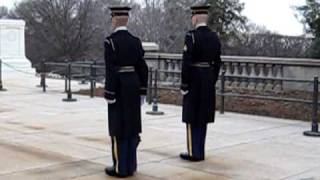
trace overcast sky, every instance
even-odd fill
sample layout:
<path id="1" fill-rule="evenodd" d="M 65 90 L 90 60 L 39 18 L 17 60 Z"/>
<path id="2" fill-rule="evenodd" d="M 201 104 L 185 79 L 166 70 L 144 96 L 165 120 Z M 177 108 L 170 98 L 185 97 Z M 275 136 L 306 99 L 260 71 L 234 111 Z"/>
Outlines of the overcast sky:
<path id="1" fill-rule="evenodd" d="M 295 17 L 295 12 L 293 8 L 294 6 L 303 5 L 305 2 L 305 0 L 239 0 L 246 4 L 243 14 L 247 16 L 250 21 L 259 25 L 264 25 L 268 29 L 272 31 L 287 35 L 299 35 L 303 34 L 303 26 Z M 20 0 L 0 0 L 0 6 L 6 6 L 11 8 L 15 2 Z"/>
<path id="2" fill-rule="evenodd" d="M 15 1 L 16 0 L 0 0 L 0 6 L 6 6 L 10 8 L 11 7 L 12 7 Z"/>
<path id="3" fill-rule="evenodd" d="M 296 11 L 294 9 L 295 6 L 300 6 L 305 4 L 305 0 L 240 0 L 245 3 L 245 9 L 243 13 L 245 15 L 253 22 L 260 25 L 265 25 L 267 29 L 283 34 L 292 35 L 299 35 L 303 34 L 303 25 L 299 22 L 295 16 Z"/>

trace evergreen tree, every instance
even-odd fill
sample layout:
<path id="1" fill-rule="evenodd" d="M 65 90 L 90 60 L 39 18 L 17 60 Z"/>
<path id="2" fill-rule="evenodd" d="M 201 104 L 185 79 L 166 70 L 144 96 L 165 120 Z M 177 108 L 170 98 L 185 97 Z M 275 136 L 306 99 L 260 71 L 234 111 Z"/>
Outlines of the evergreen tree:
<path id="1" fill-rule="evenodd" d="M 305 25 L 305 29 L 307 33 L 311 33 L 315 38 L 312 46 L 309 50 L 309 56 L 313 58 L 320 58 L 320 1 L 318 0 L 306 0 L 306 5 L 298 7 L 297 8 L 297 9 L 301 16 L 301 22 Z"/>

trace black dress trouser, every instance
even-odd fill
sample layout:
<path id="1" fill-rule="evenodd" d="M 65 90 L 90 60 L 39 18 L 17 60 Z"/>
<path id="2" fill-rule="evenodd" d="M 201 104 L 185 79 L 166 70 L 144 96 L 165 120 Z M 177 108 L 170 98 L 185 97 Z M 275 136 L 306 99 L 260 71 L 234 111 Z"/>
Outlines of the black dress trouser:
<path id="1" fill-rule="evenodd" d="M 124 139 L 120 139 L 115 137 L 111 137 L 112 141 L 112 155 L 114 164 L 114 168 L 116 172 L 120 175 L 126 176 L 131 175 L 137 170 L 137 148 L 139 144 L 140 140 L 140 136 L 135 136 L 137 137 L 133 137 Z"/>

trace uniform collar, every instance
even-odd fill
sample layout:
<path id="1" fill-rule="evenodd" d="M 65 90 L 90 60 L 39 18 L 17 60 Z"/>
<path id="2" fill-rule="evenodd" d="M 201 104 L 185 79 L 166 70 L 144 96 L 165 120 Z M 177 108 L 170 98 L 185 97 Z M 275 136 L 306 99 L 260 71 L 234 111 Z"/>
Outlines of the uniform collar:
<path id="1" fill-rule="evenodd" d="M 200 23 L 196 25 L 195 29 L 198 29 L 196 28 L 207 26 L 207 24 L 205 23 Z"/>
<path id="2" fill-rule="evenodd" d="M 128 31 L 128 28 L 125 26 L 121 26 L 117 27 L 114 31 L 114 32 L 121 31 L 121 30 Z"/>

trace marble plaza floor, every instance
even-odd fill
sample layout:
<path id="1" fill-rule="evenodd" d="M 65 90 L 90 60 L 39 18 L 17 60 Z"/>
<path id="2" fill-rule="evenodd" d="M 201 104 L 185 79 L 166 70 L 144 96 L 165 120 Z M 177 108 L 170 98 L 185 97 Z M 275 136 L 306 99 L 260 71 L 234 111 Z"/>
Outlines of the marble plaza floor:
<path id="1" fill-rule="evenodd" d="M 302 132 L 310 128 L 310 124 L 305 122 L 287 120 L 230 113 L 223 115 L 217 114 L 216 123 L 208 128 L 206 161 L 198 163 L 191 163 L 183 161 L 178 158 L 179 153 L 186 150 L 185 127 L 180 121 L 181 113 L 181 107 L 160 104 L 160 110 L 165 112 L 165 116 L 153 116 L 145 115 L 145 111 L 152 109 L 147 105 L 143 106 L 143 127 L 142 142 L 139 147 L 138 158 L 139 162 L 138 171 L 135 177 L 131 178 L 136 180 L 159 179 L 186 180 L 190 179 L 217 180 L 232 179 L 255 180 L 265 179 L 302 180 L 313 180 L 320 179 L 320 138 L 303 137 Z M 106 114 L 106 102 L 101 98 L 91 98 L 83 96 L 75 96 L 79 101 L 72 103 L 65 103 L 60 100 L 66 96 L 62 93 L 64 81 L 48 80 L 48 93 L 42 93 L 40 89 L 34 86 L 39 83 L 39 78 L 22 74 L 4 78 L 4 85 L 9 91 L 0 92 L 0 180 L 48 180 L 99 180 L 112 179 L 104 174 L 103 170 L 105 166 L 111 164 L 110 140 L 108 136 Z M 88 85 L 73 84 L 76 89 L 86 89 Z"/>

